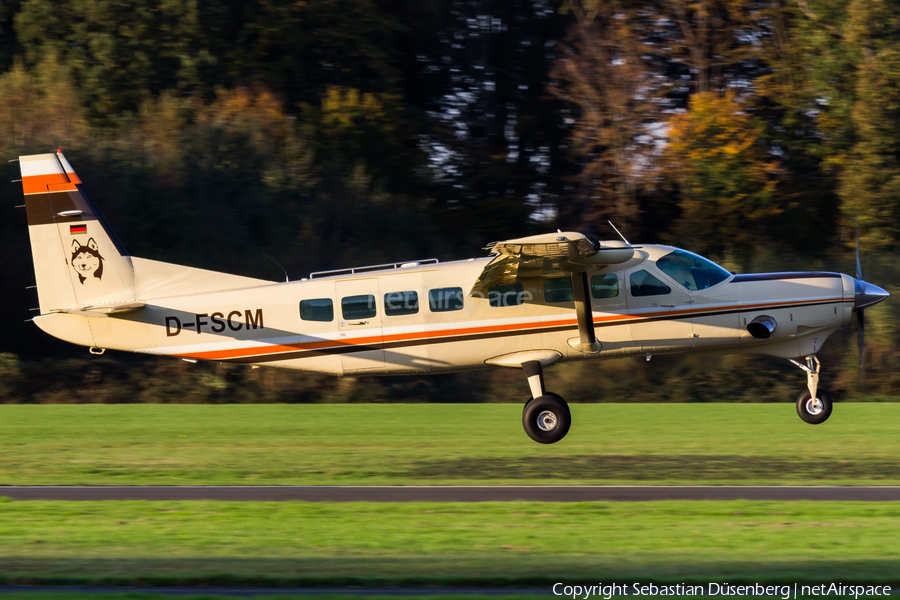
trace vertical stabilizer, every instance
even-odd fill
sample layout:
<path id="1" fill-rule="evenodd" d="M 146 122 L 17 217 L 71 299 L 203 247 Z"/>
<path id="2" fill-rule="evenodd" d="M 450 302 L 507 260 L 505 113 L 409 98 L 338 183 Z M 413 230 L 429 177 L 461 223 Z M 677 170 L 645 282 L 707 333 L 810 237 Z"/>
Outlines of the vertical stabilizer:
<path id="1" fill-rule="evenodd" d="M 134 279 L 131 261 L 81 182 L 61 152 L 19 157 L 32 252 L 41 314 L 128 302 L 134 299 Z"/>

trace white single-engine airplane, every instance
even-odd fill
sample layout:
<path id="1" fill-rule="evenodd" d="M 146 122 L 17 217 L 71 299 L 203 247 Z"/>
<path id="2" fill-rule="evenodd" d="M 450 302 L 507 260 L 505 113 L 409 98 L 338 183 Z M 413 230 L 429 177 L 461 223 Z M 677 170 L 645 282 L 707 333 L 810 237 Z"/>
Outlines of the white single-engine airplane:
<path id="1" fill-rule="evenodd" d="M 823 423 L 832 412 L 832 400 L 818 388 L 820 365 L 815 355 L 830 334 L 857 312 L 862 329 L 864 308 L 886 299 L 888 292 L 857 277 L 827 272 L 799 272 L 734 275 L 705 258 L 677 248 L 656 245 L 632 246 L 624 241 L 592 242 L 580 233 L 561 232 L 493 243 L 488 257 L 443 263 L 431 259 L 313 273 L 306 280 L 277 283 L 128 256 L 61 152 L 19 157 L 40 308 L 34 322 L 46 333 L 101 353 L 108 348 L 142 353 L 290 368 L 340 375 L 445 372 L 494 366 L 523 368 L 532 394 L 523 410 L 523 427 L 539 443 L 555 443 L 567 434 L 572 420 L 566 401 L 545 389 L 543 368 L 558 362 L 626 356 L 698 351 L 761 353 L 789 359 L 807 373 L 807 387 L 797 399 L 797 413 L 806 423 Z"/>

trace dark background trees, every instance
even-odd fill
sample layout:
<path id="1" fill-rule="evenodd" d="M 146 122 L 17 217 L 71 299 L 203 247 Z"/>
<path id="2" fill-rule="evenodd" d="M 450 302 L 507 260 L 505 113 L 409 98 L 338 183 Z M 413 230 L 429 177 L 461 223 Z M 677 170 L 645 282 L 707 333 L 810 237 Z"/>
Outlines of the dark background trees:
<path id="1" fill-rule="evenodd" d="M 0 4 L 0 147 L 7 158 L 62 147 L 132 254 L 276 280 L 283 274 L 263 253 L 276 258 L 294 279 L 314 270 L 432 256 L 449 259 L 477 256 L 486 242 L 563 227 L 603 238 L 615 236 L 605 221 L 614 220 L 633 241 L 673 243 L 704 254 L 733 270 L 814 269 L 853 271 L 853 243 L 858 223 L 868 277 L 893 292 L 898 270 L 894 265 L 900 228 L 899 3 L 861 0 L 642 0 L 630 2 L 523 0 L 309 0 L 305 2 L 4 0 Z M 58 343 L 25 322 L 35 302 L 25 223 L 19 184 L 7 184 L 0 215 L 4 243 L 0 388 L 6 401 L 64 401 L 66 389 L 76 401 L 291 401 L 519 399 L 519 374 L 500 372 L 358 382 L 279 372 L 251 373 L 225 365 L 173 366 L 172 361 L 123 356 L 91 361 L 81 349 Z M 574 365 L 550 373 L 585 400 L 791 400 L 770 392 L 784 376 L 801 378 L 776 360 L 735 358 L 704 362 L 689 358 Z M 870 312 L 868 393 L 895 394 L 898 356 L 895 302 Z M 856 393 L 855 348 L 846 330 L 825 347 L 834 391 Z M 18 179 L 17 165 L 5 163 L 7 180 Z"/>

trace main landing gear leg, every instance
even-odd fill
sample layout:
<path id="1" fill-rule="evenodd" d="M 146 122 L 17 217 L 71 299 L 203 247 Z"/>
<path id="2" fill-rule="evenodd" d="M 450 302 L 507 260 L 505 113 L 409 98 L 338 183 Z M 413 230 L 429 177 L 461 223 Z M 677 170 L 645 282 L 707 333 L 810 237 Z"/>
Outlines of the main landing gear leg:
<path id="1" fill-rule="evenodd" d="M 571 423 L 571 414 L 565 401 L 559 396 L 545 390 L 542 365 L 539 361 L 529 361 L 522 364 L 532 395 L 524 407 L 522 421 L 526 434 L 536 442 L 547 444 L 554 443 L 562 439 L 568 433 Z"/>
<path id="2" fill-rule="evenodd" d="M 803 421 L 810 424 L 818 424 L 827 420 L 832 413 L 833 405 L 831 398 L 825 391 L 818 390 L 819 374 L 821 367 L 820 360 L 814 355 L 805 356 L 806 365 L 792 359 L 788 360 L 807 372 L 807 390 L 801 393 L 797 400 L 796 409 L 798 414 Z"/>

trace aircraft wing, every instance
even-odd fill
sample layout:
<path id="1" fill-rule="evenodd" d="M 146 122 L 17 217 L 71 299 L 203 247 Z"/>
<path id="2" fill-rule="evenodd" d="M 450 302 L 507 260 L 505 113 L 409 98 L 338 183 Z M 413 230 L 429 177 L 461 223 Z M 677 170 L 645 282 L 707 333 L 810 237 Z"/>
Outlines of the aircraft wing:
<path id="1" fill-rule="evenodd" d="M 486 292 L 489 287 L 511 284 L 522 278 L 543 278 L 558 277 L 585 271 L 592 267 L 623 263 L 633 257 L 634 251 L 630 245 L 622 241 L 605 241 L 594 243 L 582 234 L 574 232 L 559 232 L 491 243 L 486 248 L 496 255 L 485 267 L 474 284 L 471 292 Z"/>

